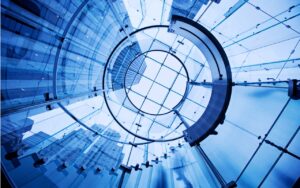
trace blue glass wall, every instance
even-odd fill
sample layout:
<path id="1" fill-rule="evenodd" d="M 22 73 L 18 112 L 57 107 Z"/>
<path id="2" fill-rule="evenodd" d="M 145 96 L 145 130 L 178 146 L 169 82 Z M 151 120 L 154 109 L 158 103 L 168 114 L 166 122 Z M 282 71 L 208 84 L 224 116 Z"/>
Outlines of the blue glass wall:
<path id="1" fill-rule="evenodd" d="M 111 10 L 106 2 L 84 2 L 77 1 L 57 2 L 49 5 L 45 2 L 33 1 L 17 1 L 4 1 L 2 4 L 2 58 L 1 79 L 2 85 L 1 92 L 2 100 L 1 100 L 3 112 L 15 111 L 19 109 L 34 105 L 39 104 L 54 98 L 53 94 L 53 80 L 55 76 L 53 72 L 54 67 L 57 66 L 56 81 L 57 94 L 56 98 L 63 99 L 68 99 L 79 96 L 87 98 L 92 91 L 99 90 L 101 85 L 103 67 L 112 49 L 125 35 L 121 25 L 130 25 L 130 22 L 118 23 Z M 120 67 L 116 66 L 113 71 L 120 72 Z M 121 3 L 121 7 L 126 8 Z M 138 83 L 137 79 L 134 83 Z"/>

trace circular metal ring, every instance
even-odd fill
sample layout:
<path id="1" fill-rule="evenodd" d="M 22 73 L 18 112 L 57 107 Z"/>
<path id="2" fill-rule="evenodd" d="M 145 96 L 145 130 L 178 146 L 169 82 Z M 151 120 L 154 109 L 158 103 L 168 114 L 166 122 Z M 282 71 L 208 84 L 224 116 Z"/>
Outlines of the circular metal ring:
<path id="1" fill-rule="evenodd" d="M 225 113 L 228 107 L 231 95 L 232 86 L 232 82 L 230 66 L 226 54 L 224 50 L 215 37 L 205 28 L 199 24 L 187 18 L 179 16 L 172 16 L 170 26 L 162 25 L 155 25 L 139 29 L 128 35 L 131 36 L 140 31 L 156 27 L 168 27 L 168 32 L 182 36 L 190 41 L 199 49 L 206 59 L 209 65 L 212 76 L 212 93 L 207 107 L 201 116 L 194 124 L 190 126 L 185 123 L 188 128 L 183 132 L 185 140 L 191 145 L 195 145 L 210 135 L 217 126 L 225 120 Z M 105 90 L 105 80 L 108 66 L 111 60 L 112 56 L 118 48 L 128 37 L 128 36 L 119 42 L 110 55 L 104 69 L 102 84 L 103 93 L 104 99 L 109 111 L 114 119 L 121 127 L 134 136 L 149 141 L 154 141 L 154 139 L 146 138 L 136 134 L 124 127 L 113 114 L 108 102 Z M 184 118 L 178 113 L 180 119 L 184 122 Z"/>
<path id="2" fill-rule="evenodd" d="M 169 26 L 169 31 L 182 36 L 192 41 L 199 49 L 204 50 L 205 57 L 208 59 L 208 62 L 212 68 L 213 84 L 212 95 L 208 105 L 205 111 L 195 124 L 183 132 L 185 139 L 193 146 L 208 136 L 212 130 L 216 128 L 218 124 L 224 121 L 226 111 L 230 100 L 232 83 L 230 67 L 227 57 L 222 47 L 210 32 L 196 22 L 180 16 L 173 16 L 172 18 L 171 25 Z M 57 70 L 58 58 L 64 41 L 62 41 L 59 46 L 56 54 L 53 73 L 53 92 L 54 98 L 57 98 Z M 133 133 L 125 128 L 113 115 L 112 117 L 124 130 L 137 137 L 146 140 L 143 144 L 154 142 L 163 142 L 172 141 L 183 137 L 183 135 L 175 138 L 163 140 L 164 139 L 152 139 L 143 137 Z M 102 80 L 102 85 L 104 100 L 109 111 L 112 115 L 111 109 L 109 107 L 105 90 L 105 79 Z M 146 29 L 157 27 L 168 27 L 165 25 L 155 25 L 136 30 L 129 35 L 131 36 L 136 33 Z M 108 59 L 109 60 L 111 59 L 112 55 L 119 45 L 125 41 L 128 37 L 124 37 L 113 50 Z M 69 24 L 64 31 L 64 35 L 66 35 L 71 24 Z M 103 78 L 105 78 L 105 74 L 107 70 L 108 62 L 105 66 L 104 71 Z M 81 6 L 81 10 L 87 2 L 86 0 Z M 80 11 L 78 11 L 73 15 L 74 19 Z M 78 119 L 69 114 L 74 119 L 78 122 Z M 98 131 L 92 130 L 91 131 L 96 133 Z M 219 105 L 219 109 L 215 107 Z M 65 112 L 69 112 L 66 108 Z M 115 141 L 121 143 L 121 141 Z"/>
<path id="3" fill-rule="evenodd" d="M 186 67 L 182 61 L 175 55 L 167 51 L 163 50 L 148 50 L 136 56 L 130 63 L 127 68 L 125 72 L 125 75 L 123 81 L 124 88 L 126 96 L 130 103 L 139 111 L 145 114 L 156 116 L 160 115 L 164 115 L 168 114 L 172 112 L 176 109 L 182 104 L 185 99 L 186 94 L 187 96 L 188 88 L 189 88 L 188 86 L 189 80 L 190 82 L 189 74 Z M 138 108 L 133 102 L 130 98 L 127 91 L 126 84 L 126 76 L 131 65 L 135 60 L 148 52 L 164 52 L 173 57 L 177 60 L 179 61 L 182 66 L 184 70 L 186 75 L 187 81 L 184 93 L 180 101 L 175 105 L 174 106 L 171 110 L 167 111 L 168 112 L 153 114 L 155 113 L 150 113 Z M 137 74 L 139 74 L 138 72 Z"/>
<path id="4" fill-rule="evenodd" d="M 154 142 L 164 142 L 173 141 L 178 139 L 183 138 L 184 135 L 183 134 L 177 137 L 172 138 L 168 139 L 152 139 L 141 136 L 127 129 L 114 115 L 109 105 L 106 93 L 105 86 L 105 80 L 108 68 L 109 62 L 110 62 L 112 57 L 115 52 L 119 47 L 122 43 L 128 39 L 128 36 L 126 36 L 116 45 L 109 56 L 104 68 L 102 80 L 102 89 L 104 100 L 109 111 L 115 121 L 126 131 L 132 135 L 136 137 L 147 141 Z M 141 31 L 154 28 L 167 28 L 170 26 L 164 25 L 153 25 L 151 26 L 145 27 L 137 30 L 129 34 L 129 36 L 131 36 Z"/>
<path id="5" fill-rule="evenodd" d="M 209 65 L 212 76 L 212 93 L 208 104 L 204 112 L 200 118 L 191 126 L 184 131 L 185 139 L 192 146 L 197 144 L 203 140 L 211 134 L 219 124 L 223 123 L 225 119 L 225 114 L 228 107 L 231 96 L 232 86 L 232 79 L 230 65 L 226 53 L 221 45 L 211 32 L 196 22 L 187 18 L 179 16 L 173 15 L 171 21 L 169 30 L 174 33 L 178 34 L 192 42 L 196 46 L 199 48 L 205 57 Z"/>

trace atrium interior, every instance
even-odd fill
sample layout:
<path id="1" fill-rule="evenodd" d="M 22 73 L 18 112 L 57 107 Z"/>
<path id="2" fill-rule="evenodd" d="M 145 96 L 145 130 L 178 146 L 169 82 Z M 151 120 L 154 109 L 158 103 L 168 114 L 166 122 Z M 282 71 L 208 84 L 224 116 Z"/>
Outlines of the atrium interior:
<path id="1" fill-rule="evenodd" d="M 1 0 L 1 187 L 21 187 L 27 188 L 44 187 L 78 187 L 159 188 L 189 188 L 278 187 L 283 188 L 300 187 L 300 0 L 95 0 Z"/>

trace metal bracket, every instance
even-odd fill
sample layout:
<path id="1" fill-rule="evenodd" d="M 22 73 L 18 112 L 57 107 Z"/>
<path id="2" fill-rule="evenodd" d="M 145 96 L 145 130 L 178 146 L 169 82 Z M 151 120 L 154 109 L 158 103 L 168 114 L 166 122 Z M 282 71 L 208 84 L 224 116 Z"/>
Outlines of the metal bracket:
<path id="1" fill-rule="evenodd" d="M 289 80 L 288 85 L 289 83 L 288 92 L 288 96 L 295 100 L 296 100 L 300 99 L 300 81 L 295 79 L 291 80 Z"/>

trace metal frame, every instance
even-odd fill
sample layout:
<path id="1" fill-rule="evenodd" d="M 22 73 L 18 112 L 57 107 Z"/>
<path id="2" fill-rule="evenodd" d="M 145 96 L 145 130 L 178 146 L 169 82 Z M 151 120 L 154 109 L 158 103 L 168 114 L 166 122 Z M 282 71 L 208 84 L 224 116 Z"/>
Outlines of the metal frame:
<path id="1" fill-rule="evenodd" d="M 146 27 L 145 27 L 137 30 L 129 34 L 129 36 L 124 37 L 114 48 L 109 56 L 104 68 L 102 82 L 102 89 L 105 89 L 105 79 L 108 72 L 109 62 L 111 62 L 112 59 L 114 54 L 123 43 L 133 35 L 144 30 L 161 27 L 159 28 L 167 28 L 170 26 L 164 25 L 154 25 Z M 115 116 L 112 111 L 109 105 L 106 93 L 104 90 L 103 93 L 104 100 L 109 112 L 112 116 L 113 118 L 118 124 L 120 126 L 127 132 L 130 134 L 143 140 L 145 140 L 149 142 L 166 142 L 173 141 L 178 139 L 183 138 L 184 135 L 180 135 L 180 136 L 168 139 L 152 139 L 141 136 L 131 131 L 124 126 L 123 125 Z"/>
<path id="2" fill-rule="evenodd" d="M 190 79 L 189 76 L 187 69 L 183 62 L 175 55 L 167 51 L 163 50 L 149 50 L 140 54 L 133 59 L 128 66 L 125 72 L 125 76 L 123 80 L 123 82 L 125 93 L 127 98 L 134 107 L 139 111 L 145 114 L 156 116 L 160 115 L 164 115 L 168 114 L 172 112 L 180 106 L 184 101 L 187 95 L 188 89 L 188 83 Z M 170 55 L 178 60 L 182 66 L 185 72 L 187 79 L 187 83 L 186 85 L 184 94 L 179 102 L 170 110 L 166 112 L 162 113 L 155 113 L 157 114 L 147 112 L 138 108 L 133 102 L 130 98 L 128 94 L 127 88 L 125 87 L 126 85 L 126 76 L 131 65 L 135 60 L 148 52 L 164 52 Z M 134 72 L 138 74 L 140 73 L 136 72 Z M 154 82 L 155 82 L 155 80 L 151 80 Z M 179 71 L 178 74 L 180 74 Z"/>
<path id="3" fill-rule="evenodd" d="M 212 75 L 213 82 L 212 89 L 212 94 L 208 105 L 205 111 L 195 124 L 190 127 L 184 131 L 185 138 L 188 143 L 192 146 L 196 145 L 212 133 L 217 126 L 224 121 L 225 117 L 225 113 L 228 107 L 231 95 L 232 87 L 232 79 L 230 67 L 226 54 L 223 48 L 217 40 L 207 29 L 195 22 L 186 18 L 179 16 L 173 15 L 170 27 L 170 31 L 180 35 L 194 43 L 195 47 L 196 45 L 204 55 L 210 67 Z"/>
<path id="4" fill-rule="evenodd" d="M 213 89 L 211 98 L 208 107 L 198 121 L 191 127 L 184 131 L 184 137 L 191 145 L 194 145 L 208 136 L 210 132 L 216 128 L 218 124 L 224 120 L 226 110 L 229 103 L 231 92 L 231 76 L 230 67 L 225 53 L 222 47 L 210 32 L 196 22 L 180 16 L 172 16 L 171 26 L 161 25 L 155 25 L 139 29 L 131 33 L 121 40 L 115 47 L 109 57 L 104 69 L 102 85 L 104 100 L 109 111 L 115 121 L 125 130 L 129 133 L 148 142 L 143 143 L 156 142 L 164 142 L 171 141 L 182 138 L 183 136 L 181 136 L 169 139 L 150 139 L 138 135 L 125 128 L 117 119 L 113 114 L 109 106 L 105 89 L 105 78 L 109 63 L 114 53 L 122 43 L 128 39 L 133 35 L 143 30 L 158 27 L 169 27 L 169 31 L 182 36 L 193 42 L 203 53 L 208 61 L 212 71 L 213 83 Z M 53 71 L 53 91 L 54 99 L 57 99 L 57 76 L 58 60 L 64 40 L 62 40 L 57 51 Z M 66 36 L 70 27 L 77 16 L 89 1 L 85 0 L 80 6 L 80 7 L 72 17 L 64 31 L 62 39 Z M 105 136 L 92 129 L 78 119 L 59 102 L 57 104 L 71 117 L 77 122 L 89 130 L 98 135 Z M 182 103 L 186 97 L 187 93 L 185 91 L 185 95 L 180 102 L 177 107 Z M 125 144 L 131 144 L 118 141 L 117 142 Z M 188 83 L 186 88 L 190 87 Z M 127 74 L 128 68 L 126 72 Z"/>
<path id="5" fill-rule="evenodd" d="M 222 47 L 214 36 L 206 29 L 197 23 L 189 19 L 179 16 L 173 16 L 170 26 L 162 25 L 154 25 L 139 29 L 128 35 L 131 36 L 141 31 L 157 27 L 168 27 L 168 32 L 176 34 L 188 39 L 202 51 L 210 66 L 213 80 L 212 93 L 208 106 L 205 111 L 196 123 L 183 132 L 185 139 L 189 142 L 191 146 L 195 145 L 207 137 L 218 125 L 224 121 L 227 108 L 230 100 L 232 87 L 232 80 L 229 62 L 225 53 Z M 109 63 L 111 62 L 113 55 L 122 43 L 129 39 L 127 35 L 117 44 L 111 53 L 104 68 L 102 83 L 103 96 L 108 109 L 114 120 L 126 131 L 132 135 L 141 139 L 154 142 L 158 142 L 175 140 L 179 138 L 167 139 L 166 140 L 160 139 L 152 139 L 141 136 L 129 130 L 121 123 L 118 120 L 114 115 L 110 107 L 105 90 L 106 89 L 105 80 L 108 70 Z M 187 88 L 190 86 L 187 83 Z M 128 68 L 126 72 L 127 74 Z"/>

